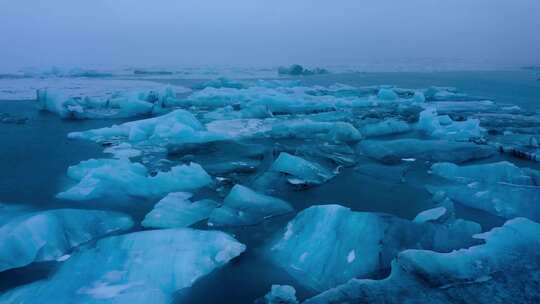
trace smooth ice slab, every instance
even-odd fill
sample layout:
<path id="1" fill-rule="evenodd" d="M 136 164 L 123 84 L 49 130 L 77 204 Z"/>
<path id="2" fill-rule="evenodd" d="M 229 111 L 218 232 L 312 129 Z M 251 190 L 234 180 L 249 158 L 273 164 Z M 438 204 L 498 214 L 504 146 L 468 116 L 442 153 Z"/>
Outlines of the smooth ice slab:
<path id="1" fill-rule="evenodd" d="M 479 145 L 468 142 L 461 142 L 441 140 L 425 140 L 409 138 L 408 139 L 386 140 L 387 141 L 377 140 L 365 140 L 360 142 L 357 147 L 364 154 L 369 157 L 385 163 L 398 163 L 403 159 L 413 158 L 418 159 L 437 162 L 444 161 L 456 162 L 460 163 L 472 160 L 487 158 L 495 154 L 495 150 L 491 147 L 486 145 Z"/>
<path id="2" fill-rule="evenodd" d="M 445 195 L 452 200 L 466 206 L 477 209 L 483 210 L 491 214 L 508 219 L 516 217 L 525 217 L 536 221 L 540 221 L 540 187 L 536 186 L 517 185 L 506 183 L 495 183 L 491 184 L 476 182 L 472 182 L 468 184 L 458 184 L 442 186 L 428 186 L 428 190 L 432 193 L 440 193 Z"/>
<path id="3" fill-rule="evenodd" d="M 473 302 L 481 304 L 504 303 L 536 303 L 540 295 L 540 271 L 540 237 L 540 224 L 523 218 L 517 218 L 506 222 L 503 226 L 474 237 L 485 240 L 485 244 L 479 245 L 449 253 L 442 253 L 424 250 L 405 250 L 392 262 L 392 273 L 388 278 L 381 280 L 354 279 L 341 286 L 329 290 L 304 302 L 309 304 L 336 303 L 432 303 L 440 304 L 467 303 Z"/>
<path id="4" fill-rule="evenodd" d="M 210 214 L 209 225 L 222 226 L 237 226 L 257 224 L 267 218 L 274 216 L 288 213 L 293 211 L 293 208 L 286 202 L 280 199 L 258 193 L 242 185 L 235 185 L 225 199 L 223 206 L 217 208 Z"/>
<path id="5" fill-rule="evenodd" d="M 461 166 L 451 163 L 437 163 L 432 165 L 431 170 L 432 174 L 442 177 L 449 180 L 464 183 L 476 182 L 489 183 L 496 183 L 501 182 L 522 185 L 540 185 L 540 171 L 538 171 L 526 168 L 520 168 L 507 161 L 503 161 L 501 162 L 475 165 Z"/>
<path id="6" fill-rule="evenodd" d="M 527 168 L 520 168 L 509 162 L 504 161 L 495 163 L 461 166 L 451 163 L 436 163 L 431 168 L 432 174 L 439 176 L 452 183 L 439 186 L 427 186 L 430 192 L 443 194 L 454 201 L 470 207 L 486 211 L 492 214 L 509 219 L 519 216 L 536 220 L 540 220 L 540 207 L 538 203 L 540 199 L 540 172 Z"/>
<path id="7" fill-rule="evenodd" d="M 169 194 L 155 205 L 151 212 L 147 214 L 142 222 L 142 227 L 155 228 L 167 228 L 188 227 L 200 221 L 208 218 L 213 209 L 217 207 L 218 203 L 207 199 L 193 202 L 189 199 L 192 197 L 192 193 L 183 192 L 174 192 Z"/>
<path id="8" fill-rule="evenodd" d="M 271 171 L 284 173 L 290 175 L 289 181 L 294 184 L 302 183 L 303 184 L 320 184 L 326 182 L 334 176 L 332 172 L 316 163 L 308 161 L 300 157 L 292 155 L 283 151 L 274 162 L 270 168 Z"/>
<path id="9" fill-rule="evenodd" d="M 0 271 L 24 266 L 34 262 L 52 261 L 60 258 L 78 246 L 93 239 L 99 238 L 114 232 L 131 229 L 133 223 L 130 217 L 120 213 L 103 211 L 68 209 L 60 209 L 44 211 L 30 211 L 12 210 L 8 207 L 2 207 L 2 220 L 0 224 Z"/>
<path id="10" fill-rule="evenodd" d="M 195 281 L 239 255 L 245 250 L 245 246 L 223 232 L 215 231 L 203 231 L 184 228 L 137 232 L 125 235 L 110 237 L 98 241 L 96 245 L 77 252 L 60 267 L 50 279 L 40 281 L 14 289 L 0 296 L 0 303 L 108 303 L 123 304 L 172 303 L 174 292 L 191 286 Z"/>
<path id="11" fill-rule="evenodd" d="M 193 163 L 172 167 L 168 172 L 158 172 L 155 176 L 151 176 L 143 165 L 139 163 L 133 163 L 126 159 L 90 159 L 68 168 L 68 176 L 78 182 L 78 183 L 67 190 L 58 194 L 57 198 L 72 200 L 87 200 L 94 199 L 106 196 L 121 196 L 126 195 L 138 197 L 157 197 L 175 191 L 190 191 L 198 189 L 211 183 L 212 179 L 199 164 Z"/>
<path id="12" fill-rule="evenodd" d="M 477 223 L 449 218 L 443 221 L 435 221 L 413 222 L 390 215 L 364 212 L 355 212 L 339 205 L 323 205 L 311 207 L 299 213 L 287 226 L 284 233 L 277 236 L 268 246 L 267 254 L 273 262 L 296 278 L 299 283 L 316 290 L 325 290 L 343 283 L 352 278 L 378 276 L 390 267 L 390 262 L 400 251 L 410 248 L 418 248 L 445 251 L 468 246 L 474 243 L 471 235 L 480 232 L 480 227 Z"/>

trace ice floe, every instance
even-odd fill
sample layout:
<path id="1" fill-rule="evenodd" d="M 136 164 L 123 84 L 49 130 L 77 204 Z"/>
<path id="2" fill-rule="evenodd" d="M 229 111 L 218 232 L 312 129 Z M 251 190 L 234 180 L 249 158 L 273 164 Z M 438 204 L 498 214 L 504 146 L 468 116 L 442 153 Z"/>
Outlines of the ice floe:
<path id="1" fill-rule="evenodd" d="M 25 266 L 34 262 L 62 260 L 65 255 L 76 247 L 91 240 L 99 238 L 111 233 L 130 229 L 133 223 L 130 217 L 121 213 L 104 211 L 68 209 L 59 209 L 43 211 L 22 210 L 5 205 L 0 205 L 2 213 L 0 221 L 0 271 Z"/>
<path id="2" fill-rule="evenodd" d="M 242 185 L 235 185 L 225 199 L 222 206 L 213 210 L 209 219 L 209 225 L 216 226 L 234 226 L 251 225 L 256 224 L 267 218 L 274 216 L 288 213 L 294 211 L 290 204 L 280 199 L 258 193 Z"/>
<path id="3" fill-rule="evenodd" d="M 400 253 L 392 263 L 392 272 L 388 278 L 380 280 L 353 279 L 348 282 L 305 301 L 310 304 L 321 303 L 436 303 L 447 304 L 459 302 L 490 303 L 534 303 L 540 296 L 538 270 L 540 266 L 540 242 L 538 236 L 540 232 L 539 224 L 523 218 L 516 218 L 507 222 L 501 227 L 495 228 L 488 232 L 474 236 L 486 242 L 483 244 L 447 253 L 424 250 L 407 250 Z"/>
<path id="4" fill-rule="evenodd" d="M 386 214 L 355 212 L 339 205 L 323 205 L 311 207 L 299 213 L 287 226 L 284 232 L 276 237 L 268 247 L 267 254 L 274 263 L 288 272 L 301 284 L 320 291 L 342 284 L 353 278 L 365 278 L 376 277 L 384 273 L 393 258 L 402 250 L 415 248 L 442 251 L 449 251 L 475 244 L 471 236 L 481 231 L 477 223 L 451 218 L 439 221 L 432 217 L 433 221 L 410 221 Z"/>
<path id="5" fill-rule="evenodd" d="M 219 205 L 214 201 L 207 199 L 205 199 L 193 202 L 189 199 L 192 197 L 192 193 L 183 192 L 174 192 L 168 194 L 165 198 L 161 199 L 145 217 L 141 224 L 145 227 L 152 228 L 173 228 L 188 227 L 202 220 L 208 219 L 211 212 Z"/>
<path id="6" fill-rule="evenodd" d="M 225 233 L 217 231 L 202 231 L 183 228 L 137 232 L 119 236 L 108 237 L 99 241 L 93 246 L 79 251 L 71 256 L 50 278 L 19 287 L 1 295 L 0 303 L 22 303 L 26 302 L 47 303 L 170 303 L 176 291 L 190 287 L 196 280 L 225 264 L 243 252 L 246 247 Z"/>
<path id="7" fill-rule="evenodd" d="M 159 172 L 154 175 L 150 174 L 145 166 L 139 163 L 133 163 L 126 159 L 90 159 L 68 168 L 68 176 L 78 182 L 74 186 L 63 192 L 58 193 L 57 197 L 62 199 L 75 200 L 87 200 L 94 199 L 106 196 L 123 196 L 125 195 L 139 197 L 158 197 L 174 191 L 190 191 L 206 186 L 212 182 L 211 178 L 200 165 L 193 163 L 175 166 L 166 172 Z"/>

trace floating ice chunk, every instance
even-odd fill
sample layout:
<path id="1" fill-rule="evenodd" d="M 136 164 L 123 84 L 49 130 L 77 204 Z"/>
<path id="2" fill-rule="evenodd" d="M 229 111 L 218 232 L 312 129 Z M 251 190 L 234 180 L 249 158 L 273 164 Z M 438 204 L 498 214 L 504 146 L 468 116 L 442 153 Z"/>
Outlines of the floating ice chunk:
<path id="1" fill-rule="evenodd" d="M 373 124 L 368 124 L 363 127 L 360 132 L 364 137 L 373 137 L 387 135 L 398 134 L 407 132 L 411 130 L 410 126 L 405 122 L 399 120 L 393 119 L 389 119 Z"/>
<path id="2" fill-rule="evenodd" d="M 271 285 L 271 291 L 266 295 L 262 298 L 257 300 L 255 303 L 258 304 L 295 304 L 299 303 L 296 298 L 296 290 L 292 286 L 284 285 Z"/>
<path id="3" fill-rule="evenodd" d="M 334 176 L 332 172 L 318 164 L 311 162 L 299 157 L 291 155 L 283 151 L 274 162 L 271 167 L 270 170 L 277 172 L 286 173 L 299 180 L 304 184 L 320 184 L 326 182 Z"/>
<path id="4" fill-rule="evenodd" d="M 444 223 L 432 222 L 418 223 L 383 214 L 358 212 L 354 212 L 347 208 L 337 205 L 313 206 L 299 213 L 288 225 L 285 233 L 276 237 L 269 246 L 268 255 L 273 262 L 287 271 L 301 283 L 316 290 L 324 290 L 343 283 L 352 278 L 377 276 L 390 266 L 390 261 L 402 250 L 408 248 L 418 248 L 448 251 L 473 244 L 472 235 L 480 231 L 480 227 L 477 223 L 450 219 Z"/>
<path id="5" fill-rule="evenodd" d="M 192 202 L 190 199 L 193 194 L 185 192 L 175 192 L 169 194 L 157 203 L 150 213 L 147 214 L 142 222 L 142 227 L 155 228 L 167 228 L 188 227 L 202 220 L 207 219 L 214 208 L 217 207 L 217 203 L 208 199 Z"/>
<path id="6" fill-rule="evenodd" d="M 384 141 L 374 140 L 365 140 L 360 142 L 357 147 L 363 153 L 367 156 L 385 163 L 398 163 L 403 159 L 412 158 L 430 161 L 439 161 L 464 162 L 477 159 L 487 158 L 495 154 L 495 150 L 491 147 L 486 145 L 479 145 L 468 142 L 460 142 L 441 140 L 423 140 L 410 138 L 408 139 L 388 140 Z"/>
<path id="7" fill-rule="evenodd" d="M 540 221 L 540 207 L 538 203 L 540 200 L 540 187 L 509 184 L 500 182 L 492 184 L 473 182 L 466 185 L 460 184 L 445 186 L 429 186 L 428 189 L 431 193 L 443 192 L 449 198 L 454 201 L 469 207 L 486 211 L 494 215 L 509 219 L 516 217 L 526 217 L 536 221 Z"/>
<path id="8" fill-rule="evenodd" d="M 173 104 L 175 99 L 175 94 L 172 88 L 168 87 L 159 92 L 157 91 L 127 92 L 111 94 L 106 97 L 66 97 L 62 93 L 47 89 L 37 90 L 37 100 L 39 109 L 55 113 L 63 118 L 78 119 L 109 118 L 119 118 L 146 115 L 159 111 L 158 108 Z"/>
<path id="9" fill-rule="evenodd" d="M 477 119 L 468 119 L 465 121 L 451 121 L 448 116 L 438 116 L 436 110 L 432 108 L 428 108 L 420 113 L 418 124 L 418 129 L 435 138 L 443 138 L 461 140 L 467 140 L 474 137 L 480 137 L 485 133 L 485 129 L 480 127 L 480 121 Z"/>
<path id="10" fill-rule="evenodd" d="M 127 195 L 141 197 L 156 197 L 174 191 L 188 191 L 197 189 L 205 186 L 211 183 L 211 178 L 200 165 L 193 163 L 172 167 L 170 171 L 157 173 L 155 176 L 150 176 L 144 166 L 139 163 L 132 163 L 126 159 L 90 159 L 68 168 L 68 176 L 79 182 L 69 189 L 56 195 L 58 198 L 72 200 L 88 200 L 108 196 Z"/>
<path id="11" fill-rule="evenodd" d="M 114 212 L 68 209 L 60 209 L 45 211 L 33 211 L 21 212 L 17 210 L 13 212 L 9 210 L 3 210 L 6 217 L 0 227 L 0 242 L 2 248 L 0 252 L 0 271 L 24 266 L 34 262 L 49 261 L 61 261 L 66 260 L 65 255 L 73 249 L 81 244 L 106 235 L 110 233 L 130 229 L 133 223 L 129 216 Z"/>
<path id="12" fill-rule="evenodd" d="M 399 97 L 393 89 L 387 88 L 381 88 L 377 94 L 377 97 L 379 100 L 392 101 L 399 99 Z"/>
<path id="13" fill-rule="evenodd" d="M 287 213 L 292 212 L 293 208 L 285 201 L 258 193 L 242 185 L 235 185 L 225 199 L 223 206 L 214 210 L 210 215 L 209 223 L 215 226 L 236 226 L 257 224 L 266 218 Z"/>
<path id="14" fill-rule="evenodd" d="M 186 132 L 197 133 L 194 131 L 203 131 L 204 127 L 201 124 L 190 112 L 183 110 L 176 110 L 172 112 L 161 116 L 152 118 L 128 122 L 120 125 L 113 125 L 112 127 L 96 129 L 80 132 L 70 132 L 67 137 L 74 139 L 84 139 L 96 141 L 120 137 L 127 138 L 129 141 L 136 142 L 153 139 L 159 139 L 163 140 L 169 138 L 181 135 L 182 132 Z"/>
<path id="15" fill-rule="evenodd" d="M 518 167 L 511 163 L 506 161 L 501 162 L 475 165 L 461 166 L 451 163 L 437 163 L 431 166 L 431 172 L 436 175 L 453 181 L 468 183 L 475 181 L 485 183 L 495 183 L 500 182 L 524 185 L 540 185 L 540 171 L 525 168 L 523 169 Z"/>
<path id="16" fill-rule="evenodd" d="M 191 286 L 196 280 L 223 265 L 240 254 L 245 250 L 245 246 L 223 232 L 215 231 L 201 231 L 184 228 L 182 229 L 153 230 L 112 237 L 98 241 L 96 245 L 77 252 L 58 269 L 50 279 L 40 281 L 14 289 L 0 296 L 0 303 L 113 303 L 117 304 L 154 303 L 172 303 L 174 292 Z"/>
<path id="17" fill-rule="evenodd" d="M 471 302 L 471 295 L 474 295 L 474 302 L 483 304 L 498 303 L 534 303 L 540 296 L 538 272 L 540 265 L 540 224 L 519 217 L 506 222 L 503 226 L 476 236 L 486 243 L 449 253 L 441 253 L 424 250 L 407 250 L 399 254 L 393 262 L 391 276 L 382 280 L 370 280 L 354 279 L 341 286 L 327 291 L 304 302 L 309 304 L 338 303 L 424 303 L 449 304 L 458 302 L 465 303 Z"/>
<path id="18" fill-rule="evenodd" d="M 420 213 L 415 217 L 413 221 L 418 223 L 422 223 L 430 221 L 434 221 L 438 220 L 447 213 L 447 209 L 444 207 L 437 207 L 432 209 L 426 210 Z"/>

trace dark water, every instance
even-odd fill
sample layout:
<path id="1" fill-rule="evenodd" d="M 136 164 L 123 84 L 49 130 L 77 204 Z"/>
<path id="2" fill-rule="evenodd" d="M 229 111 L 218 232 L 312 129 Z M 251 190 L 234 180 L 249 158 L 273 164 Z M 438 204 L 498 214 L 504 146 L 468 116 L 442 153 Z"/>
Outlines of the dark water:
<path id="1" fill-rule="evenodd" d="M 66 188 L 70 182 L 65 175 L 67 167 L 90 158 L 108 157 L 102 153 L 103 147 L 91 142 L 67 140 L 66 134 L 70 132 L 108 126 L 122 121 L 104 120 L 68 121 L 60 119 L 54 115 L 37 111 L 33 101 L 0 101 L 0 111 L 12 115 L 29 117 L 25 124 L 0 124 L 0 202 L 32 205 L 39 209 L 62 208 L 90 208 L 118 210 L 131 214 L 136 220 L 141 220 L 157 200 L 145 200 L 125 199 L 121 201 L 101 200 L 86 202 L 67 202 L 56 199 L 55 195 Z M 427 172 L 429 164 L 413 163 L 406 171 L 405 182 L 390 175 L 368 174 L 350 167 L 328 183 L 302 191 L 286 190 L 275 195 L 291 202 L 298 212 L 314 204 L 338 203 L 357 211 L 368 211 L 388 213 L 412 220 L 418 212 L 434 206 L 430 196 L 424 188 L 425 184 L 433 179 Z M 197 281 L 190 289 L 178 292 L 178 302 L 191 303 L 250 303 L 267 292 L 272 284 L 289 284 L 295 286 L 300 300 L 313 295 L 313 291 L 305 290 L 285 272 L 269 264 L 260 253 L 265 241 L 283 228 L 294 215 L 287 215 L 253 226 L 226 230 L 247 246 L 247 251 L 229 264 Z M 447 72 L 443 73 L 380 73 L 314 76 L 301 79 L 306 84 L 330 85 L 338 82 L 357 86 L 387 84 L 411 88 L 424 88 L 431 85 L 444 86 L 453 86 L 468 94 L 482 96 L 501 102 L 515 103 L 529 110 L 539 110 L 540 84 L 537 74 L 530 72 L 475 72 L 461 73 Z M 47 276 L 55 269 L 57 263 L 45 263 L 5 272 L 0 274 L 0 291 Z M 477 221 L 486 229 L 502 224 L 503 220 L 478 211 L 458 206 L 458 216 Z M 516 165 L 539 168 L 538 164 L 511 159 Z M 489 161 L 504 159 L 504 156 L 497 156 Z M 232 151 L 217 151 L 225 156 Z M 368 164 L 372 162 L 364 158 L 361 163 Z M 197 196 L 204 196 L 209 193 L 202 192 Z"/>

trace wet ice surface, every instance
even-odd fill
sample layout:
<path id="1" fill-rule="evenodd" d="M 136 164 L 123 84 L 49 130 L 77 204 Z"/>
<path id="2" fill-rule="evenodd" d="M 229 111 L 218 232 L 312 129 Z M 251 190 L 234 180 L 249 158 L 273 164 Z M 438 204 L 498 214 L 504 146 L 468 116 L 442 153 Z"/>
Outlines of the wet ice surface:
<path id="1" fill-rule="evenodd" d="M 176 303 L 251 303 L 267 294 L 273 284 L 293 286 L 301 302 L 354 277 L 380 279 L 390 274 L 391 262 L 403 249 L 446 252 L 475 244 L 450 242 L 478 232 L 476 228 L 433 230 L 427 234 L 439 236 L 437 245 L 410 237 L 423 225 L 448 225 L 449 217 L 478 222 L 485 232 L 519 215 L 538 222 L 539 174 L 537 132 L 540 128 L 540 117 L 536 112 L 540 86 L 529 72 L 448 73 L 333 74 L 283 79 L 248 79 L 178 80 L 168 74 L 144 73 L 144 79 L 161 89 L 165 83 L 180 87 L 192 87 L 193 93 L 181 93 L 165 102 L 166 107 L 131 117 L 109 117 L 105 119 L 63 120 L 54 113 L 37 111 L 34 101 L 1 101 L 1 112 L 12 117 L 28 118 L 24 123 L 0 123 L 2 141 L 0 199 L 10 206 L 27 206 L 37 211 L 61 208 L 94 209 L 130 214 L 136 225 L 129 231 L 152 230 L 157 237 L 161 228 L 188 227 L 204 230 L 221 230 L 246 246 L 246 251 L 195 281 L 191 287 L 175 292 Z M 130 301 L 130 287 L 146 285 L 140 291 L 157 289 L 146 282 L 133 282 L 117 276 L 106 284 L 102 282 L 108 266 L 95 271 L 95 279 L 83 280 L 54 293 L 50 287 L 65 280 L 75 281 L 69 265 L 84 265 L 87 257 L 96 255 L 93 240 L 52 262 L 42 262 L 0 273 L 1 291 L 13 290 L 22 297 L 38 288 L 43 300 L 58 292 L 67 299 L 82 290 L 99 302 L 120 294 Z M 312 205 L 338 204 L 366 216 L 324 214 L 300 218 Z M 379 236 L 384 259 L 377 263 L 368 249 L 377 244 L 361 237 L 356 227 L 364 227 L 363 234 L 375 235 L 376 227 L 394 227 Z M 294 243 L 281 242 L 283 250 L 273 256 L 269 249 L 287 235 Z M 166 300 L 177 289 L 168 287 L 155 294 Z M 172 173 L 174 169 L 198 165 L 201 169 Z M 482 283 L 489 272 L 468 276 Z M 141 95 L 144 102 L 154 105 L 161 100 Z M 159 277 L 162 270 L 149 268 L 143 271 Z M 304 231 L 295 234 L 295 222 L 303 222 Z M 100 113 L 110 113 L 116 109 L 99 105 Z M 159 265 L 159 252 L 146 258 Z M 234 185 L 242 185 L 247 190 L 230 193 Z M 272 292 L 290 298 L 290 289 Z M 415 281 L 407 277 L 402 281 L 416 289 Z M 164 114 L 167 118 L 141 121 Z M 428 267 L 419 259 L 415 267 Z M 204 246 L 194 254 L 204 256 Z M 455 89 L 432 89 L 433 85 Z M 340 249 L 328 254 L 330 246 Z M 342 288 L 357 288 L 353 283 Z M 60 194 L 71 190 L 69 197 Z"/>

